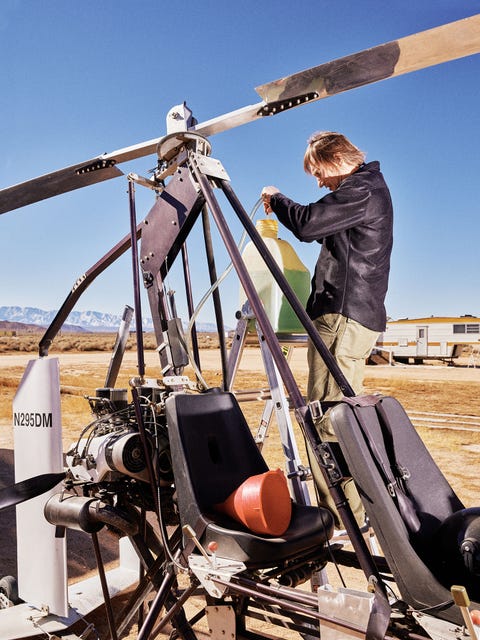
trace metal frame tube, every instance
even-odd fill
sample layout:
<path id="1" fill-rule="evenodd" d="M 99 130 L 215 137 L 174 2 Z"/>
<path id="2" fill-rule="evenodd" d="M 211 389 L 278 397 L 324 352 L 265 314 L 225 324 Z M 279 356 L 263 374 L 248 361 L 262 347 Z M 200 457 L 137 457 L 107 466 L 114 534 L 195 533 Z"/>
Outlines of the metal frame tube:
<path id="1" fill-rule="evenodd" d="M 191 318 L 194 312 L 194 305 L 192 288 L 191 283 L 189 261 L 187 248 L 185 242 L 181 248 L 184 279 L 185 289 L 187 301 L 187 306 L 189 318 Z M 193 357 L 198 368 L 200 369 L 200 360 L 199 353 L 198 338 L 195 323 L 192 327 L 191 336 L 192 343 Z"/>
<path id="2" fill-rule="evenodd" d="M 227 370 L 227 358 L 223 317 L 221 302 L 218 287 L 213 288 L 212 295 L 219 341 L 220 352 L 224 390 L 226 389 L 228 375 Z M 218 280 L 216 269 L 210 225 L 206 207 L 204 207 L 202 213 L 202 218 L 204 237 L 210 281 L 213 286 Z"/>
<path id="3" fill-rule="evenodd" d="M 130 216 L 131 238 L 132 260 L 132 268 L 134 295 L 135 326 L 137 342 L 137 360 L 138 374 L 143 380 L 145 373 L 145 368 L 141 306 L 141 300 L 139 278 L 138 250 L 137 239 L 135 231 L 137 226 L 136 221 L 135 190 L 135 185 L 130 179 L 128 183 L 129 203 Z"/>
<path id="4" fill-rule="evenodd" d="M 131 235 L 127 235 L 120 241 L 95 264 L 77 279 L 69 294 L 44 334 L 39 344 L 39 356 L 42 357 L 48 356 L 48 350 L 55 337 L 78 300 L 90 284 L 104 271 L 131 247 Z M 141 224 L 136 228 L 136 237 L 139 238 L 141 234 Z"/>

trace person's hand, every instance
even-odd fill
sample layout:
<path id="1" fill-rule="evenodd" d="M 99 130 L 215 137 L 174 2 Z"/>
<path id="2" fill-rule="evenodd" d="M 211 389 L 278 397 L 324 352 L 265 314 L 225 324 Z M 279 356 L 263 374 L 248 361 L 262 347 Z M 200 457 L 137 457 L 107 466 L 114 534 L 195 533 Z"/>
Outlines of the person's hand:
<path id="1" fill-rule="evenodd" d="M 279 189 L 273 186 L 267 186 L 262 189 L 261 195 L 264 207 L 264 210 L 267 215 L 273 212 L 270 203 L 271 196 L 277 193 L 279 193 Z"/>

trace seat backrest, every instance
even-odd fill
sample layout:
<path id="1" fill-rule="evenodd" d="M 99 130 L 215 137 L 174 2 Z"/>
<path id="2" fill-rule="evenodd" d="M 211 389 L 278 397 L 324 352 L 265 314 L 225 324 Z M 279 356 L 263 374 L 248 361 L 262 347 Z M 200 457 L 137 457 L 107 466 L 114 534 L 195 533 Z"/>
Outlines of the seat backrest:
<path id="1" fill-rule="evenodd" d="M 266 472 L 268 468 L 257 446 L 242 412 L 233 394 L 213 389 L 203 394 L 193 394 L 181 393 L 170 396 L 166 402 L 166 415 L 180 516 L 184 520 L 183 524 L 192 524 L 202 517 L 202 511 L 211 511 L 214 505 L 222 502 L 250 476 Z"/>
<path id="2" fill-rule="evenodd" d="M 436 579 L 436 559 L 443 551 L 431 543 L 443 521 L 463 506 L 429 453 L 399 402 L 392 397 L 382 397 L 372 406 L 353 406 L 348 402 L 341 402 L 331 410 L 330 418 L 349 469 L 358 489 L 370 520 L 403 599 L 416 609 L 435 606 L 452 599 L 450 591 Z M 385 475 L 375 453 L 385 454 L 388 450 L 409 477 L 405 480 L 406 494 L 418 518 L 418 529 L 413 531 L 401 513 L 385 482 Z M 448 607 L 441 615 L 448 619 L 459 620 L 457 610 Z M 360 423 L 368 424 L 368 437 Z"/>
<path id="3" fill-rule="evenodd" d="M 462 503 L 435 462 L 407 415 L 401 404 L 393 397 L 384 397 L 379 399 L 374 408 L 377 413 L 376 420 L 371 412 L 371 418 L 379 440 L 383 439 L 387 453 L 399 467 L 403 467 L 406 478 L 404 482 L 405 492 L 412 500 L 419 522 L 419 530 L 414 532 L 415 544 L 420 548 L 428 547 L 432 538 L 444 520 L 453 513 L 463 508 Z"/>

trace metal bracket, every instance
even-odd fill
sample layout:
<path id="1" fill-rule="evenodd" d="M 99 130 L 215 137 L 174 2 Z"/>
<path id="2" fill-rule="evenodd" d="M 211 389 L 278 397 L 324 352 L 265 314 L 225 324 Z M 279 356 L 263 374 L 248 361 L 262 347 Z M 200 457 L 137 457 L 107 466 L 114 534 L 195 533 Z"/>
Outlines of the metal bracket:
<path id="1" fill-rule="evenodd" d="M 113 158 L 111 159 L 99 159 L 96 161 L 89 164 L 83 166 L 75 170 L 75 175 L 81 175 L 92 172 L 112 167 L 117 163 Z"/>
<path id="2" fill-rule="evenodd" d="M 336 484 L 344 478 L 343 474 L 339 465 L 328 442 L 323 442 L 319 444 L 319 452 L 323 467 L 324 467 L 332 484 Z"/>
<path id="3" fill-rule="evenodd" d="M 159 356 L 163 353 L 165 354 L 164 358 L 165 362 L 161 370 L 162 376 L 174 368 L 171 346 L 170 346 L 168 330 L 162 332 L 163 339 L 162 343 L 156 348 L 157 353 L 158 351 Z"/>
<path id="4" fill-rule="evenodd" d="M 321 403 L 318 399 L 313 401 L 309 402 L 308 407 L 309 407 L 312 419 L 314 422 L 318 420 L 323 417 L 324 414 Z"/>
<path id="5" fill-rule="evenodd" d="M 223 558 L 216 557 L 211 559 L 196 554 L 188 556 L 188 563 L 191 570 L 198 579 L 209 595 L 216 598 L 220 598 L 225 592 L 228 586 L 219 584 L 214 580 L 217 578 L 228 583 L 232 576 L 236 575 L 244 571 L 246 567 L 244 563 Z"/>
<path id="6" fill-rule="evenodd" d="M 257 115 L 262 116 L 271 116 L 289 109 L 319 98 L 318 92 L 311 92 L 305 94 L 286 99 L 272 102 L 266 104 L 258 110 Z"/>
<path id="7" fill-rule="evenodd" d="M 174 174 L 178 167 L 184 164 L 187 159 L 189 151 L 197 152 L 201 157 L 206 157 L 210 155 L 211 151 L 211 145 L 208 139 L 202 135 L 191 131 L 177 131 L 169 134 L 161 138 L 157 145 L 158 168 L 155 172 L 155 181 L 162 181 Z"/>
<path id="8" fill-rule="evenodd" d="M 433 640 L 443 640 L 446 638 L 459 638 L 466 637 L 460 625 L 420 612 L 413 611 L 412 616 Z"/>
<path id="9" fill-rule="evenodd" d="M 157 191 L 162 191 L 164 188 L 163 182 L 158 180 L 156 175 L 151 178 L 147 178 L 132 172 L 127 175 L 128 180 L 135 183 L 147 188 Z"/>
<path id="10" fill-rule="evenodd" d="M 220 161 L 214 158 L 193 152 L 190 156 L 193 161 L 195 162 L 200 172 L 210 178 L 216 178 L 229 181 L 231 179 Z"/>
<path id="11" fill-rule="evenodd" d="M 169 388 L 173 391 L 180 391 L 188 389 L 193 390 L 197 387 L 187 376 L 181 375 L 176 376 L 164 376 L 162 380 L 165 386 Z"/>

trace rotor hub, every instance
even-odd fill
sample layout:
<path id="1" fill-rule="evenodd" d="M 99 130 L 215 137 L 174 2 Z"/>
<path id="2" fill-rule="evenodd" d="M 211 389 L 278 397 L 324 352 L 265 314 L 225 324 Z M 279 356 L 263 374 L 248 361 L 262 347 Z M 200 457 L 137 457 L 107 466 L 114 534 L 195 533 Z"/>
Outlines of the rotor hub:
<path id="1" fill-rule="evenodd" d="M 157 153 L 159 160 L 168 163 L 184 149 L 192 151 L 202 155 L 209 156 L 211 153 L 211 145 L 208 139 L 199 133 L 187 131 L 181 131 L 172 133 L 162 137 L 157 146 Z"/>

